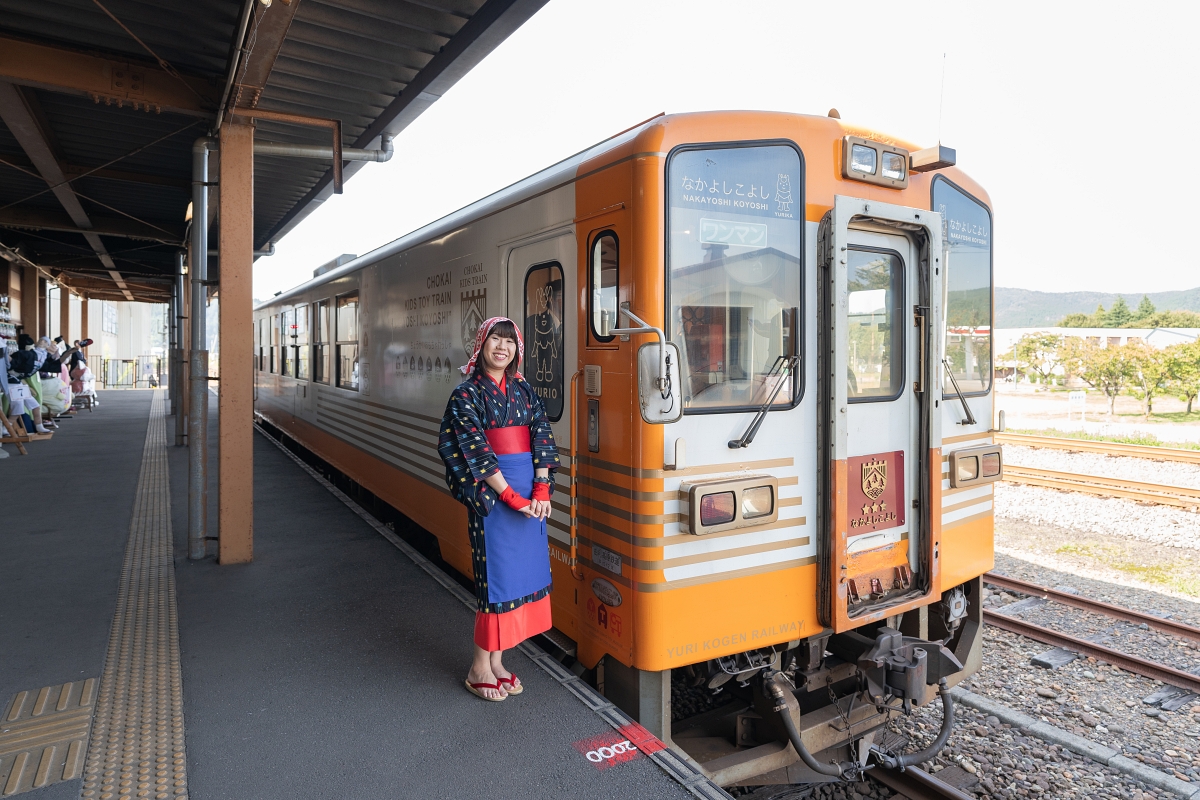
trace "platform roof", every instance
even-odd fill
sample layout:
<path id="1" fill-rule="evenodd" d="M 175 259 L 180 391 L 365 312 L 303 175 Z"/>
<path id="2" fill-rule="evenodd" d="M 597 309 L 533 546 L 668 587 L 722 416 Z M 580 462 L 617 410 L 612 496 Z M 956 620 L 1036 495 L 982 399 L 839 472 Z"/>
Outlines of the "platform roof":
<path id="1" fill-rule="evenodd" d="M 201 0 L 167 4 L 142 0 L 0 0 L 0 257 L 41 266 L 49 276 L 92 298 L 162 302 L 168 294 L 175 255 L 184 244 L 190 191 L 192 143 L 234 110 L 251 108 L 340 121 L 343 147 L 378 148 L 382 135 L 399 133 L 547 1 L 537 0 Z M 254 245 L 265 250 L 334 192 L 331 161 L 256 155 Z M 255 140 L 329 146 L 330 132 L 321 128 L 259 119 Z M 343 167 L 346 180 L 365 163 L 348 161 Z"/>

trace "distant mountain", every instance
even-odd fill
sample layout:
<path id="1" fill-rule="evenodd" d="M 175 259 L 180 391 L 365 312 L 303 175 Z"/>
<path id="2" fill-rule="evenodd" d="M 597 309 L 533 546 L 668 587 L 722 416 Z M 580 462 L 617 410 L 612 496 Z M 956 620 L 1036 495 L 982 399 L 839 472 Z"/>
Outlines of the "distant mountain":
<path id="1" fill-rule="evenodd" d="M 1092 314 L 1101 303 L 1108 310 L 1120 293 L 1132 309 L 1136 308 L 1144 293 L 1130 293 L 1072 292 L 1053 293 L 1014 288 L 996 287 L 995 292 L 995 327 L 1004 328 L 1030 327 L 1055 324 L 1069 314 L 1076 313 Z M 1145 293 L 1158 311 L 1173 311 L 1182 310 L 1200 312 L 1200 287 L 1187 290 L 1152 293 Z"/>

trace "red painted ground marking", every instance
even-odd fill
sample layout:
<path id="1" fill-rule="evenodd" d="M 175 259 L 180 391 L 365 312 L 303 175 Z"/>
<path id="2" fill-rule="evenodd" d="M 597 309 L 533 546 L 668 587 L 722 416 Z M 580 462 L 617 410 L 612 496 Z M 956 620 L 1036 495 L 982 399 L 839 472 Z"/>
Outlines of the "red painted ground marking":
<path id="1" fill-rule="evenodd" d="M 637 722 L 632 722 L 618 729 L 620 733 L 646 755 L 665 749 L 665 744 Z"/>
<path id="2" fill-rule="evenodd" d="M 572 743 L 573 747 L 598 769 L 602 771 L 616 765 L 644 757 L 640 748 L 632 742 L 622 733 L 611 731 Z"/>

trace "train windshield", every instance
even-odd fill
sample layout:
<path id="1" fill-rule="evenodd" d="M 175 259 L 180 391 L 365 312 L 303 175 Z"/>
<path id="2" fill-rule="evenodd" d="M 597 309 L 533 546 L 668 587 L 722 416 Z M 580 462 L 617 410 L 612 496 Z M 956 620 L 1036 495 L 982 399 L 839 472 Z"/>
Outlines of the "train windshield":
<path id="1" fill-rule="evenodd" d="M 990 389 L 992 374 L 992 273 L 990 212 L 983 204 L 940 176 L 933 181 L 931 208 L 943 214 L 943 239 L 948 252 L 945 317 L 945 354 L 959 386 L 964 393 L 984 393 Z"/>
<path id="2" fill-rule="evenodd" d="M 668 165 L 668 338 L 680 345 L 682 386 L 685 409 L 691 412 L 740 409 L 760 406 L 770 397 L 779 378 L 771 372 L 778 358 L 798 354 L 796 314 L 800 304 L 803 195 L 801 160 L 796 149 L 780 144 L 680 150 Z M 789 376 L 774 400 L 776 405 L 787 407 L 798 401 L 798 387 Z"/>

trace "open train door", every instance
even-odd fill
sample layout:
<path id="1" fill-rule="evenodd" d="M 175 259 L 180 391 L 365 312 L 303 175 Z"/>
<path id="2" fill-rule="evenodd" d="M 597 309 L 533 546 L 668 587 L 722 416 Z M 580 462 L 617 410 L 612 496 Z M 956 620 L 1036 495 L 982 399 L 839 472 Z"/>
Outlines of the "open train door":
<path id="1" fill-rule="evenodd" d="M 942 219 L 936 212 L 840 196 L 821 223 L 818 243 L 820 310 L 818 343 L 821 411 L 818 463 L 822 468 L 821 482 L 820 603 L 823 622 L 839 633 L 937 599 L 940 518 L 932 513 L 941 485 L 939 414 L 933 413 L 941 396 L 941 331 Z"/>

